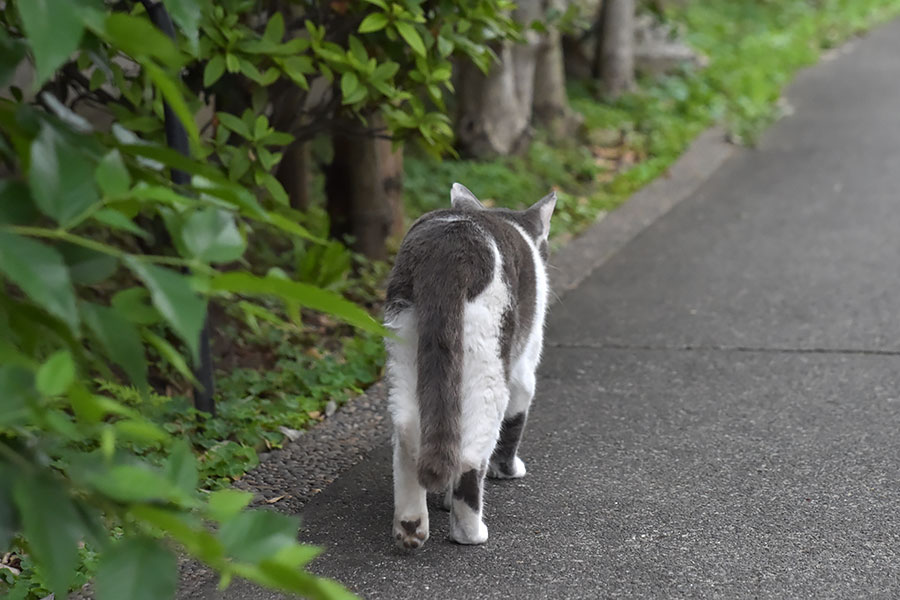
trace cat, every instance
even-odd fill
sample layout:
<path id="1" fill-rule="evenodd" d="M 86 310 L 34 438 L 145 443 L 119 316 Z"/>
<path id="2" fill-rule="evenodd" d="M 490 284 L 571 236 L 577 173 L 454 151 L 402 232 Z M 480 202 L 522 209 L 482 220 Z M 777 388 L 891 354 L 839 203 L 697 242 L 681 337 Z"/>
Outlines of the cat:
<path id="1" fill-rule="evenodd" d="M 428 212 L 412 225 L 401 245 L 388 283 L 384 324 L 394 334 L 386 338 L 389 403 L 394 428 L 393 437 L 394 512 L 393 537 L 398 547 L 410 549 L 421 547 L 430 535 L 426 491 L 446 492 L 444 507 L 451 510 L 449 539 L 461 544 L 482 544 L 489 536 L 482 518 L 483 477 L 514 478 L 525 476 L 526 468 L 517 451 L 535 389 L 535 373 L 543 346 L 543 329 L 549 289 L 546 271 L 550 219 L 556 204 L 555 191 L 524 211 L 485 207 L 467 188 L 455 182 L 451 189 L 451 208 Z"/>

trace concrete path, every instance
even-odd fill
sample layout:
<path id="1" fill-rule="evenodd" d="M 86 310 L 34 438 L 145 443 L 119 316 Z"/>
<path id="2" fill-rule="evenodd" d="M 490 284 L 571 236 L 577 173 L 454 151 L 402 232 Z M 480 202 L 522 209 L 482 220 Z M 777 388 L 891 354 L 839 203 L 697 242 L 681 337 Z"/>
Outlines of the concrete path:
<path id="1" fill-rule="evenodd" d="M 395 550 L 390 538 L 391 480 L 388 448 L 376 451 L 305 505 L 303 540 L 329 547 L 314 570 L 341 580 L 365 599 L 598 598 L 900 598 L 900 21 L 853 44 L 852 50 L 801 74 L 787 95 L 796 112 L 773 127 L 755 150 L 740 150 L 695 193 L 638 236 L 553 307 L 537 397 L 521 452 L 530 472 L 524 480 L 487 484 L 485 517 L 492 537 L 484 547 L 460 547 L 447 542 L 448 514 L 432 508 L 432 539 L 415 555 Z M 264 599 L 279 597 L 238 584 L 221 597 Z"/>

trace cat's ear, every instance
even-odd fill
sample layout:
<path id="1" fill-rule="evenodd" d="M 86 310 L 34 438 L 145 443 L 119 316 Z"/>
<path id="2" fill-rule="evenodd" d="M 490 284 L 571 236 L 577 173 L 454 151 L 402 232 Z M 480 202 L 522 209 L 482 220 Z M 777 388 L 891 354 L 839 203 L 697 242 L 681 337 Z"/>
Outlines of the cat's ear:
<path id="1" fill-rule="evenodd" d="M 482 210 L 485 208 L 472 192 L 460 183 L 454 183 L 451 188 L 451 206 L 455 209 Z"/>
<path id="2" fill-rule="evenodd" d="M 555 190 L 544 197 L 528 209 L 528 213 L 532 215 L 534 219 L 538 222 L 540 229 L 539 237 L 546 239 L 549 235 L 550 227 L 550 222 L 557 200 L 557 196 Z"/>

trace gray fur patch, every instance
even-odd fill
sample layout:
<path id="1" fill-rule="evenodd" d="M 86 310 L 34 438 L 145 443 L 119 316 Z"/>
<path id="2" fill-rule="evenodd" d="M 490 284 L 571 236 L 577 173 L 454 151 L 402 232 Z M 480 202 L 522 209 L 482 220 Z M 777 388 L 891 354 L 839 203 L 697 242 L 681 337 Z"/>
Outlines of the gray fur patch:
<path id="1" fill-rule="evenodd" d="M 525 411 L 503 420 L 499 439 L 491 458 L 492 465 L 501 473 L 508 476 L 514 475 L 514 461 L 517 451 L 524 429 L 527 415 Z"/>
<path id="2" fill-rule="evenodd" d="M 455 499 L 463 501 L 474 511 L 479 512 L 481 505 L 481 488 L 485 470 L 471 469 L 462 474 L 454 488 L 453 495 Z"/>

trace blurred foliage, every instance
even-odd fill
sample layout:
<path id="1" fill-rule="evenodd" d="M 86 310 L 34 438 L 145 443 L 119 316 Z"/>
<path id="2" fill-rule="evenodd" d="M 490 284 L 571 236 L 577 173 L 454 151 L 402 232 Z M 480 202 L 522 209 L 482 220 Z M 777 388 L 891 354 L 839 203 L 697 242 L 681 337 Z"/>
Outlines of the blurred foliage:
<path id="1" fill-rule="evenodd" d="M 257 82 L 259 66 L 296 52 L 305 43 L 278 42 L 278 17 L 259 35 L 226 16 L 210 2 L 171 0 L 165 2 L 180 30 L 174 42 L 154 27 L 141 6 L 122 13 L 96 0 L 5 3 L 0 14 L 0 78 L 5 86 L 22 60 L 33 59 L 36 93 L 15 88 L 0 103 L 0 157 L 4 174 L 0 189 L 0 482 L 0 547 L 13 549 L 21 560 L 18 570 L 0 569 L 0 588 L 13 598 L 64 596 L 96 567 L 97 598 L 172 598 L 177 584 L 175 547 L 219 571 L 224 585 L 235 575 L 275 588 L 320 598 L 353 597 L 339 585 L 307 574 L 302 569 L 318 551 L 296 543 L 297 519 L 245 508 L 252 496 L 228 490 L 200 493 L 202 485 L 244 469 L 254 448 L 228 441 L 221 421 L 209 420 L 187 409 L 187 403 L 152 393 L 150 379 L 161 368 L 175 381 L 194 382 L 190 365 L 197 361 L 200 331 L 210 298 L 239 307 L 244 316 L 286 328 L 300 328 L 300 307 L 326 312 L 377 337 L 383 330 L 364 310 L 320 284 L 328 280 L 294 281 L 278 269 L 259 274 L 239 269 L 250 239 L 258 229 L 275 230 L 290 244 L 315 246 L 325 244 L 300 224 L 303 218 L 284 207 L 283 191 L 270 173 L 279 158 L 269 149 L 289 143 L 291 136 L 275 131 L 264 114 L 217 112 L 218 131 L 208 140 L 193 121 L 202 99 L 180 80 L 199 60 L 231 62 L 232 45 L 240 37 L 252 59 L 237 63 L 242 76 L 264 88 L 271 75 Z M 164 101 L 183 125 L 197 162 L 161 145 Z M 90 122 L 77 112 L 82 103 L 104 106 L 113 122 L 110 128 Z M 232 133 L 240 136 L 252 166 L 227 142 Z M 172 184 L 169 169 L 188 173 L 186 184 Z M 219 28 L 224 46 L 209 46 L 211 28 Z M 184 411 L 176 428 L 169 419 L 177 409 Z"/>

